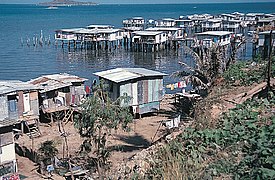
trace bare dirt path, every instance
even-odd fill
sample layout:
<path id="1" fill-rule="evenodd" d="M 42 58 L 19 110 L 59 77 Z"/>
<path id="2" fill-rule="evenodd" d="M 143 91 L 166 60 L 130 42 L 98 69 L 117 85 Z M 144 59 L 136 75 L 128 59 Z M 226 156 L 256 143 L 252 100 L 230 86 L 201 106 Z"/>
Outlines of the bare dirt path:
<path id="1" fill-rule="evenodd" d="M 126 162 L 133 156 L 137 153 L 149 147 L 152 142 L 156 141 L 160 138 L 167 133 L 166 127 L 162 126 L 162 121 L 170 118 L 170 115 L 174 113 L 172 109 L 173 105 L 171 104 L 174 100 L 171 95 L 166 95 L 161 104 L 161 111 L 157 114 L 158 113 L 149 114 L 144 116 L 140 119 L 136 119 L 130 124 L 131 132 L 126 132 L 119 130 L 113 132 L 109 139 L 108 146 L 113 149 L 111 153 L 111 157 L 110 159 L 114 167 L 121 164 Z M 40 129 L 42 135 L 40 137 L 34 138 L 33 143 L 33 150 L 37 151 L 40 146 L 42 142 L 49 140 L 54 140 L 59 153 L 57 157 L 59 158 L 66 157 L 67 153 L 65 149 L 64 142 L 64 137 L 59 133 L 57 123 L 52 126 L 45 124 L 41 124 Z M 23 155 L 20 156 L 17 154 L 18 165 L 19 173 L 27 178 L 25 179 L 45 179 L 37 173 L 38 166 L 29 159 Z M 70 155 L 75 155 L 79 151 L 79 147 L 82 142 L 82 140 L 77 131 L 74 127 L 72 122 L 70 122 L 64 126 L 67 133 L 68 131 L 68 147 Z M 24 151 L 30 152 L 32 148 L 32 141 L 27 135 L 19 136 L 19 138 L 16 142 L 20 148 L 26 150 Z M 64 179 L 62 176 L 54 175 L 53 179 Z"/>

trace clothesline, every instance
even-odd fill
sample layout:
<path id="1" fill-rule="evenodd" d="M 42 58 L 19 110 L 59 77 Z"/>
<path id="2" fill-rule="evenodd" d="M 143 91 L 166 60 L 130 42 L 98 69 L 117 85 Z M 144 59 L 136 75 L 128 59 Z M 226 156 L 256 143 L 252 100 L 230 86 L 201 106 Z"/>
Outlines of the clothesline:
<path id="1" fill-rule="evenodd" d="M 166 88 L 168 88 L 172 90 L 179 88 L 182 89 L 182 88 L 186 88 L 188 83 L 190 82 L 187 80 L 184 81 L 181 81 L 171 84 L 166 85 Z"/>

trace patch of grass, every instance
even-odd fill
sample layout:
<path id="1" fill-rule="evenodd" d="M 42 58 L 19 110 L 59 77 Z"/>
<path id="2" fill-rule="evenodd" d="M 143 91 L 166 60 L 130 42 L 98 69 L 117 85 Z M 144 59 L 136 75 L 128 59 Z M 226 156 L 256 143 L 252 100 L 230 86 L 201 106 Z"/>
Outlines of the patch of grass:
<path id="1" fill-rule="evenodd" d="M 157 154 L 153 163 L 151 162 L 152 169 L 148 172 L 150 178 L 166 177 L 169 179 L 193 179 L 198 179 L 210 177 L 225 177 L 237 179 L 275 179 L 275 118 L 274 113 L 269 110 L 275 109 L 275 95 L 269 101 L 266 99 L 258 99 L 246 101 L 244 104 L 238 106 L 222 116 L 220 123 L 215 128 L 209 129 L 198 130 L 194 128 L 187 128 L 178 138 L 167 145 Z"/>
<path id="2" fill-rule="evenodd" d="M 243 85 L 245 86 L 250 85 L 255 82 L 259 82 L 258 83 L 264 80 L 265 76 L 265 65 L 261 65 L 251 62 L 238 62 L 238 63 L 231 65 L 228 70 L 224 72 L 223 76 L 228 84 L 236 84 Z"/>

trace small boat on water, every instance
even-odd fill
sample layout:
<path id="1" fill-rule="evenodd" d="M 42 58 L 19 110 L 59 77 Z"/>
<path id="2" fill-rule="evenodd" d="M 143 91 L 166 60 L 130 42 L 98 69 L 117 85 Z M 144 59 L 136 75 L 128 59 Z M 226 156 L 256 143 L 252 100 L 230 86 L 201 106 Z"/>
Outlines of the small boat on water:
<path id="1" fill-rule="evenodd" d="M 54 6 L 50 6 L 45 9 L 57 9 L 59 8 Z"/>

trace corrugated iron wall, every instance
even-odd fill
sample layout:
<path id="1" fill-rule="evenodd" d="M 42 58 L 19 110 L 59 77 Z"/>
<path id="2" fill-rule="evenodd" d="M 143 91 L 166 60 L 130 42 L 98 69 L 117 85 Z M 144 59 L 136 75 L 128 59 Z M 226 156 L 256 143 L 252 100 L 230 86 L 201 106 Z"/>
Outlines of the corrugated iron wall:
<path id="1" fill-rule="evenodd" d="M 138 105 L 138 83 L 136 82 L 132 84 L 132 97 L 133 95 L 132 99 L 133 97 L 132 104 L 133 105 Z"/>
<path id="2" fill-rule="evenodd" d="M 9 115 L 8 110 L 7 97 L 5 96 L 0 96 L 0 120 L 2 120 L 8 117 Z"/>
<path id="3" fill-rule="evenodd" d="M 66 104 L 69 105 L 70 105 L 70 104 L 72 101 L 72 97 L 70 93 L 66 93 L 65 98 Z"/>
<path id="4" fill-rule="evenodd" d="M 159 79 L 158 82 L 159 87 L 158 90 L 159 94 L 158 92 L 159 96 L 158 99 L 161 100 L 162 99 L 164 95 L 163 86 L 163 79 Z"/>
<path id="5" fill-rule="evenodd" d="M 155 81 L 154 79 L 153 86 L 154 91 L 153 96 L 153 101 L 159 101 L 159 92 L 158 94 L 159 88 L 159 79 L 156 79 Z"/>
<path id="6" fill-rule="evenodd" d="M 163 80 L 161 79 L 154 79 L 152 80 L 146 80 L 138 81 L 138 85 L 137 89 L 138 91 L 138 103 L 141 104 L 145 104 L 151 102 L 159 101 L 162 99 L 163 95 Z"/>
<path id="7" fill-rule="evenodd" d="M 133 98 L 132 87 L 132 83 L 128 83 L 128 84 L 121 85 L 120 88 L 120 96 L 124 96 L 125 92 L 127 95 L 128 96 L 132 97 L 131 98 L 130 102 L 129 103 L 123 102 L 125 101 L 121 102 L 122 107 L 123 106 L 132 105 L 133 103 Z"/>
<path id="8" fill-rule="evenodd" d="M 18 98 L 19 96 L 18 101 L 18 111 L 19 117 L 22 116 L 23 116 L 24 108 L 24 102 L 23 95 L 23 91 L 19 91 L 18 94 Z"/>
<path id="9" fill-rule="evenodd" d="M 143 80 L 143 103 L 148 103 L 148 97 L 149 93 L 148 95 L 149 90 L 148 92 L 149 89 L 148 84 L 148 80 Z"/>
<path id="10" fill-rule="evenodd" d="M 143 98 L 143 81 L 138 81 L 138 104 L 143 104 L 144 103 Z"/>
<path id="11" fill-rule="evenodd" d="M 13 100 L 8 100 L 8 104 L 9 108 L 8 107 L 9 111 L 9 119 L 18 119 L 18 112 L 17 103 L 17 99 L 11 99 Z"/>
<path id="12" fill-rule="evenodd" d="M 140 106 L 136 108 L 136 112 L 141 114 L 144 113 L 152 111 L 152 109 L 159 109 L 159 101 L 162 99 L 163 95 L 163 79 L 152 79 L 150 80 L 142 80 L 132 83 L 131 83 L 120 85 L 120 96 L 123 96 L 124 93 L 127 93 L 128 96 L 132 97 L 130 105 L 138 105 Z M 121 105 L 127 105 L 123 103 L 122 103 Z"/>
<path id="13" fill-rule="evenodd" d="M 148 102 L 152 102 L 153 100 L 154 94 L 153 96 L 154 91 L 154 87 L 152 86 L 154 86 L 154 82 L 156 81 L 153 80 L 148 80 Z"/>
<path id="14" fill-rule="evenodd" d="M 14 142 L 13 136 L 13 132 L 7 132 L 9 133 L 1 134 L 0 136 L 1 140 L 0 143 L 1 147 L 4 146 L 5 146 Z"/>
<path id="15" fill-rule="evenodd" d="M 39 105 L 38 96 L 38 92 L 36 91 L 32 92 L 30 92 L 30 106 L 31 110 L 33 113 L 33 115 L 39 115 Z"/>

